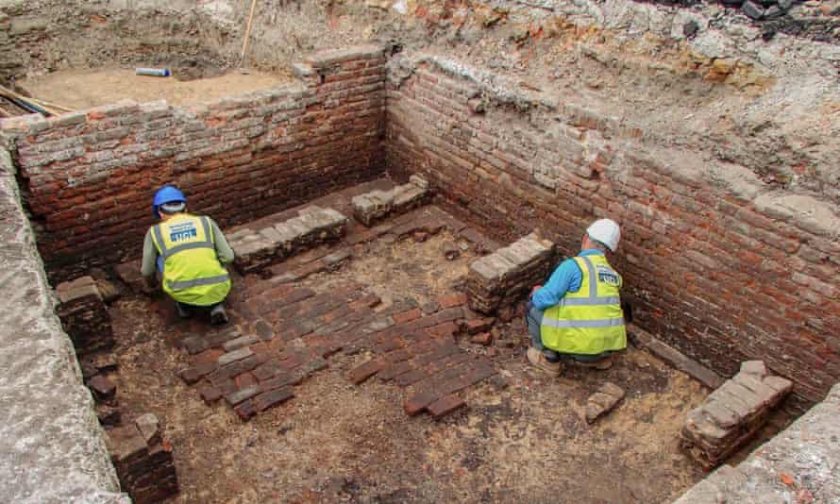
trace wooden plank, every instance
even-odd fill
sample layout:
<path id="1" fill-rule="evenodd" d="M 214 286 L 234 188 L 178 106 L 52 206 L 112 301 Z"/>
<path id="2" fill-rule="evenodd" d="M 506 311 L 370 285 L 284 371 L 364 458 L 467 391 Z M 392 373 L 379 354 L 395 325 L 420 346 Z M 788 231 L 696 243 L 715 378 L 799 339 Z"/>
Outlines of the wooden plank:
<path id="1" fill-rule="evenodd" d="M 647 332 L 630 323 L 628 326 L 628 332 L 635 336 L 641 346 L 679 370 L 684 372 L 711 389 L 715 389 L 719 387 L 724 383 L 725 379 L 715 372 L 690 358 L 676 349 L 663 342 Z"/>

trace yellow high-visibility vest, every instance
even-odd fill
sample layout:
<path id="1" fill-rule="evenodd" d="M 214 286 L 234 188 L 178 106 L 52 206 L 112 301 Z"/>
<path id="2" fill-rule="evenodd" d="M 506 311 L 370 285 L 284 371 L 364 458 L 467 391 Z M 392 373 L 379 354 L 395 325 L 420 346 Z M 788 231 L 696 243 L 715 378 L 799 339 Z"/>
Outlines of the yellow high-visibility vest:
<path id="1" fill-rule="evenodd" d="M 588 255 L 573 258 L 583 274 L 580 289 L 575 292 L 567 292 L 558 304 L 545 310 L 541 326 L 541 339 L 546 348 L 562 353 L 584 355 L 596 355 L 608 351 L 618 351 L 626 348 L 626 330 L 620 301 L 619 292 L 623 281 L 621 277 L 609 264 L 603 255 Z"/>
<path id="2" fill-rule="evenodd" d="M 179 214 L 152 227 L 152 239 L 158 253 L 163 259 L 164 265 L 162 283 L 163 290 L 175 300 L 182 303 L 199 306 L 208 306 L 224 301 L 231 288 L 231 281 L 227 271 L 218 260 L 215 248 L 215 238 L 208 218 L 184 214 Z"/>

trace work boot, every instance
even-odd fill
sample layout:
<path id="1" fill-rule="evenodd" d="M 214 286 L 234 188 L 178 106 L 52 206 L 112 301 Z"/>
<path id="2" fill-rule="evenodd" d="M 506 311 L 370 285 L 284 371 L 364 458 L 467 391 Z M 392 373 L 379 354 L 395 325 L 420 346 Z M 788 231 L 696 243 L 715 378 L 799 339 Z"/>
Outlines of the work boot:
<path id="1" fill-rule="evenodd" d="M 223 306 L 220 304 L 213 307 L 210 313 L 211 324 L 216 325 L 220 325 L 228 323 L 229 320 L 227 316 Z"/>
<path id="2" fill-rule="evenodd" d="M 576 364 L 582 367 L 599 370 L 606 370 L 610 369 L 613 365 L 613 361 L 612 357 L 606 357 L 596 361 L 579 361 L 575 360 Z"/>
<path id="3" fill-rule="evenodd" d="M 526 354 L 529 362 L 538 369 L 554 376 L 559 376 L 563 369 L 561 361 L 553 362 L 549 361 L 542 351 L 534 347 L 529 347 Z"/>
<path id="4" fill-rule="evenodd" d="M 191 317 L 192 315 L 191 311 L 190 311 L 180 303 L 176 302 L 175 304 L 178 317 L 182 319 L 187 319 Z"/>

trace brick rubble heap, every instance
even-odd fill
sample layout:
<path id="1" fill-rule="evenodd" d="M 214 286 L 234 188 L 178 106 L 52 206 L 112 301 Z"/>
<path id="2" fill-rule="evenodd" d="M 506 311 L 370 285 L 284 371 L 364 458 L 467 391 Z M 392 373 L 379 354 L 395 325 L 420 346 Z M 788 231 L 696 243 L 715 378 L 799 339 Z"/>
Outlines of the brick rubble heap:
<path id="1" fill-rule="evenodd" d="M 489 314 L 503 307 L 514 305 L 523 299 L 530 288 L 537 284 L 544 282 L 555 259 L 555 248 L 551 241 L 541 238 L 534 232 L 507 246 L 472 263 L 467 281 L 467 289 L 470 307 L 478 312 Z"/>
<path id="2" fill-rule="evenodd" d="M 694 458 L 709 468 L 716 466 L 752 436 L 764 423 L 771 409 L 778 404 L 792 388 L 792 382 L 784 378 L 768 374 L 766 367 L 762 361 L 747 361 L 742 364 L 740 372 L 709 395 L 703 404 L 689 413 L 681 433 L 682 437 L 682 444 Z"/>

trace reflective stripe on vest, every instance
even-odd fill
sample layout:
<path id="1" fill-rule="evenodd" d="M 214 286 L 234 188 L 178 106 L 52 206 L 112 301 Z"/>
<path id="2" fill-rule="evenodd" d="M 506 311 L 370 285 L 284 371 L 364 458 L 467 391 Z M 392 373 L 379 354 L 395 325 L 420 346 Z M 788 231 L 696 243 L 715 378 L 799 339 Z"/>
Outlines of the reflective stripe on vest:
<path id="1" fill-rule="evenodd" d="M 160 224 L 153 226 L 153 233 L 158 246 L 160 255 L 163 257 L 164 261 L 170 256 L 184 250 L 203 248 L 208 248 L 215 249 L 214 242 L 214 238 L 208 221 L 206 217 L 198 217 L 201 223 L 204 234 L 205 240 L 198 242 L 194 242 L 177 245 L 173 247 L 167 247 L 166 242 L 163 237 Z"/>
<path id="2" fill-rule="evenodd" d="M 174 281 L 168 282 L 168 285 L 171 290 L 181 290 L 197 286 L 208 285 L 225 282 L 229 279 L 229 275 L 225 274 L 212 277 L 200 278 L 192 280 L 178 281 Z"/>
<path id="3" fill-rule="evenodd" d="M 623 315 L 618 294 L 622 279 L 609 265 L 604 256 L 596 256 L 580 256 L 573 258 L 583 274 L 580 290 L 576 292 L 567 292 L 558 304 L 545 311 L 541 325 L 541 336 L 543 343 L 547 348 L 563 353 L 593 355 L 609 351 L 621 350 L 626 347 L 626 336 Z"/>

